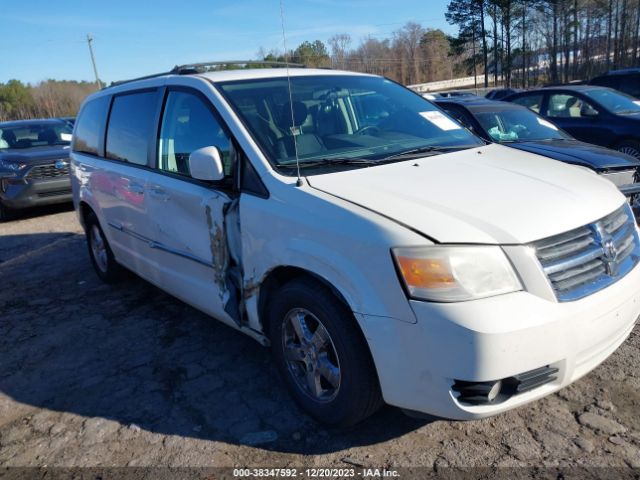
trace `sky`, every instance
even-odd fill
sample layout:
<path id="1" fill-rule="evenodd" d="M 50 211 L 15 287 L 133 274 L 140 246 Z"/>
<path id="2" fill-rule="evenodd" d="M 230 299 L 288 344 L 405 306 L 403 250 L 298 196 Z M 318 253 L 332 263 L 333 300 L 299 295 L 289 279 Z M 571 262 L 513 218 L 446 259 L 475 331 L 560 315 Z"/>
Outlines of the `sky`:
<path id="1" fill-rule="evenodd" d="M 27 83 L 36 83 L 50 78 L 60 80 L 94 80 L 86 36 L 92 34 L 98 72 L 102 81 L 109 82 L 171 70 L 174 65 L 206 61 L 256 59 L 259 48 L 283 50 L 280 0 L 99 0 L 0 0 L 0 82 L 17 79 Z M 368 36 L 380 39 L 390 37 L 393 31 L 411 21 L 452 34 L 457 30 L 445 22 L 444 14 L 448 0 L 283 0 L 287 47 L 292 50 L 305 40 L 325 40 L 337 33 L 349 33 L 352 38 L 352 48 Z"/>

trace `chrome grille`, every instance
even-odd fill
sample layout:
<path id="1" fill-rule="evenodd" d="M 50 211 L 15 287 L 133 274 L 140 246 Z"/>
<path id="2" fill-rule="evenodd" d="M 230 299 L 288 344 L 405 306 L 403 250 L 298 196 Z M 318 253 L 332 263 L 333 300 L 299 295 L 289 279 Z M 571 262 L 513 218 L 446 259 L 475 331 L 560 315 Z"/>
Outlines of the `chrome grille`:
<path id="1" fill-rule="evenodd" d="M 69 164 L 65 160 L 61 168 L 55 165 L 60 163 L 59 162 L 48 164 L 42 165 L 38 165 L 31 168 L 27 175 L 27 178 L 34 179 L 39 179 L 54 178 L 69 175 Z"/>
<path id="2" fill-rule="evenodd" d="M 594 293 L 612 284 L 628 273 L 640 260 L 640 241 L 635 225 L 634 217 L 629 206 L 626 204 L 613 213 L 592 224 L 575 229 L 568 232 L 535 242 L 531 246 L 535 249 L 537 257 L 554 290 L 558 301 L 572 301 Z"/>

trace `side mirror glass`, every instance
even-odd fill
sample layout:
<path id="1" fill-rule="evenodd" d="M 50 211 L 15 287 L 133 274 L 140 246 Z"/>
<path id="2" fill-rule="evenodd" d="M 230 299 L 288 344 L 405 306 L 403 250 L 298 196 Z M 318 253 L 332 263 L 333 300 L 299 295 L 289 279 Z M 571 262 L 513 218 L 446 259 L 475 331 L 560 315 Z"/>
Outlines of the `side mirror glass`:
<path id="1" fill-rule="evenodd" d="M 218 181 L 224 179 L 224 171 L 220 152 L 218 148 L 214 146 L 207 146 L 194 151 L 189 155 L 189 170 L 192 177 L 199 180 L 208 181 Z"/>

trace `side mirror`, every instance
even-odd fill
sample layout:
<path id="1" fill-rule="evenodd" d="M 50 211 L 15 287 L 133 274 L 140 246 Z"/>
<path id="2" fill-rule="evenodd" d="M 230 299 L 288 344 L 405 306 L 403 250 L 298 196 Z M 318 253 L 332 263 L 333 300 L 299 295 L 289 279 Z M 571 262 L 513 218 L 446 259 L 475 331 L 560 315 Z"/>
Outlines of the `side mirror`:
<path id="1" fill-rule="evenodd" d="M 193 178 L 206 181 L 218 181 L 224 179 L 224 171 L 220 152 L 218 148 L 214 146 L 207 146 L 194 151 L 190 155 L 188 160 L 190 173 Z"/>

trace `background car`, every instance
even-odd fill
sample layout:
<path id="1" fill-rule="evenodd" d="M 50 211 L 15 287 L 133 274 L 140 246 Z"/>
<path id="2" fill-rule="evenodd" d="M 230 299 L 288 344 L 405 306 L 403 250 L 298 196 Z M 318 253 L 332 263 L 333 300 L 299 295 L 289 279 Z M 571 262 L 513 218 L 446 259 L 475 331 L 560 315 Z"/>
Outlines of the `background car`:
<path id="1" fill-rule="evenodd" d="M 579 140 L 618 150 L 640 159 L 640 100 L 609 88 L 585 85 L 541 88 L 530 90 L 506 97 L 504 100 L 522 105 L 541 115 Z"/>
<path id="2" fill-rule="evenodd" d="M 640 98 L 640 68 L 632 68 L 630 69 L 616 70 L 608 72 L 607 74 L 596 77 L 589 81 L 589 84 L 612 88 L 632 96 L 636 98 Z"/>
<path id="3" fill-rule="evenodd" d="M 10 219 L 13 210 L 42 205 L 68 202 L 72 201 L 69 173 L 69 147 L 72 136 L 72 131 L 68 123 L 61 119 L 45 119 L 43 120 L 28 120 L 0 123 L 0 221 Z"/>
<path id="4" fill-rule="evenodd" d="M 66 116 L 68 117 L 60 117 L 60 118 L 68 123 L 73 130 L 73 128 L 75 123 L 76 117 L 70 116 Z"/>
<path id="5" fill-rule="evenodd" d="M 500 100 L 510 95 L 523 91 L 522 89 L 510 88 L 497 88 L 489 91 L 484 97 L 491 100 Z"/>
<path id="6" fill-rule="evenodd" d="M 640 160 L 623 153 L 577 140 L 548 121 L 525 107 L 516 104 L 477 98 L 449 98 L 436 100 L 436 104 L 466 127 L 488 141 L 504 144 L 510 147 L 592 169 L 618 186 L 630 199 L 637 217 L 640 213 L 640 183 L 636 183 L 640 175 Z"/>

